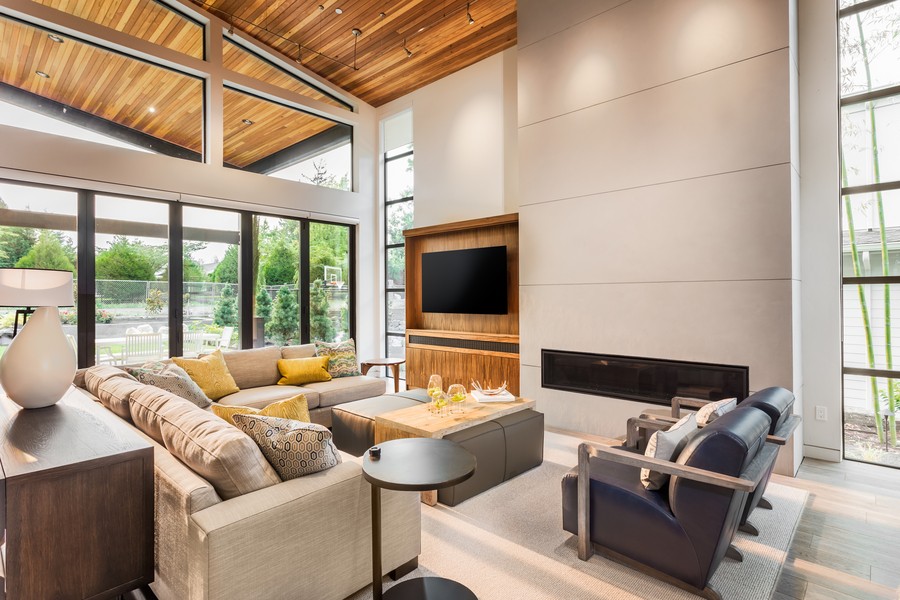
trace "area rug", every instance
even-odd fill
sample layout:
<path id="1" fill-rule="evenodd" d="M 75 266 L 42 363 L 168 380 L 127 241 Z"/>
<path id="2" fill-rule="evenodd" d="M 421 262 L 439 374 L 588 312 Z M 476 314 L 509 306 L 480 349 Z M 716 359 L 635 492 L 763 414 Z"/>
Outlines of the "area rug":
<path id="1" fill-rule="evenodd" d="M 436 575 L 459 581 L 471 589 L 480 600 L 607 599 L 616 600 L 649 599 L 658 600 L 697 598 L 690 594 L 596 555 L 586 562 L 577 559 L 575 537 L 562 530 L 560 480 L 575 463 L 576 439 L 547 431 L 545 445 L 545 462 L 539 467 L 455 507 L 422 507 L 422 549 L 419 568 L 406 577 Z M 761 532 L 758 538 L 738 532 L 734 544 L 745 555 L 742 563 L 724 559 L 711 581 L 712 587 L 728 600 L 757 600 L 770 598 L 806 501 L 807 491 L 770 483 L 765 496 L 773 502 L 774 510 L 756 510 L 751 520 Z M 372 597 L 370 587 L 352 596 L 352 600 L 365 600 Z M 385 577 L 385 589 L 394 584 Z"/>

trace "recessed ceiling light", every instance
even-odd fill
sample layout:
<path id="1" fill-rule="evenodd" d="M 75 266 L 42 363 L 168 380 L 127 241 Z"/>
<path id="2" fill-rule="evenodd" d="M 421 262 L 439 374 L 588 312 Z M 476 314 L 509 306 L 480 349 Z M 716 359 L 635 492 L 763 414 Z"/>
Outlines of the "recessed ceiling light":
<path id="1" fill-rule="evenodd" d="M 247 119 L 242 119 L 242 123 L 246 125 L 250 125 L 254 124 L 254 121 Z"/>
<path id="2" fill-rule="evenodd" d="M 48 79 L 50 78 L 50 75 L 45 72 L 38 70 L 36 70 L 35 73 L 39 76 L 43 78 Z"/>
<path id="3" fill-rule="evenodd" d="M 335 13 L 339 15 L 343 13 L 343 10 L 340 8 L 336 8 L 335 11 Z"/>
<path id="4" fill-rule="evenodd" d="M 151 114 L 156 112 L 156 111 L 155 107 L 151 106 L 149 107 L 148 108 L 148 112 L 151 113 Z"/>
<path id="5" fill-rule="evenodd" d="M 56 43 L 63 43 L 64 41 L 65 40 L 61 37 L 57 35 L 53 34 L 48 34 L 48 38 L 52 41 Z"/>

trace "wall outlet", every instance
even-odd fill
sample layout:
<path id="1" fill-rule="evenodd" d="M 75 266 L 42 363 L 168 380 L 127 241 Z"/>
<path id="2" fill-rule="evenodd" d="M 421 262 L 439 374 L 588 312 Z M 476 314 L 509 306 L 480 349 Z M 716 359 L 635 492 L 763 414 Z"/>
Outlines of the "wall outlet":
<path id="1" fill-rule="evenodd" d="M 818 421 L 827 421 L 827 409 L 825 406 L 817 405 L 815 408 L 815 419 Z"/>

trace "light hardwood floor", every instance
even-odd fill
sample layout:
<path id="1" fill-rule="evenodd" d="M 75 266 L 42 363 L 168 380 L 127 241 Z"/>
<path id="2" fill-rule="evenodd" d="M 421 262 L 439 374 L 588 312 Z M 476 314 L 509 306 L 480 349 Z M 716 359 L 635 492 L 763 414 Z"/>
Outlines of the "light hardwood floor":
<path id="1" fill-rule="evenodd" d="M 796 478 L 773 476 L 773 481 L 810 491 L 808 501 L 789 551 L 789 555 L 777 585 L 773 600 L 811 600 L 886 599 L 897 600 L 900 596 L 900 470 L 854 462 L 831 463 L 812 459 L 804 459 Z"/>

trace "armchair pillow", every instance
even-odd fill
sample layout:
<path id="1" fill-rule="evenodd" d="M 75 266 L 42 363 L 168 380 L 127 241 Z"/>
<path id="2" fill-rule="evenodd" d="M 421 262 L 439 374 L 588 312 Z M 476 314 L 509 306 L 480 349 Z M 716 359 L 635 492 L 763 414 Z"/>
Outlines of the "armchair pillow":
<path id="1" fill-rule="evenodd" d="M 332 434 L 326 427 L 316 424 L 256 415 L 237 414 L 233 417 L 235 424 L 256 442 L 265 457 L 283 481 L 328 469 L 342 462 L 341 457 L 332 441 Z"/>
<path id="2" fill-rule="evenodd" d="M 280 385 L 301 385 L 309 383 L 328 381 L 332 380 L 332 375 L 328 371 L 328 367 L 330 360 L 328 356 L 320 357 L 285 359 L 279 359 L 277 362 L 278 369 L 282 376 L 277 383 Z"/>
<path id="3" fill-rule="evenodd" d="M 212 412 L 229 423 L 236 425 L 233 419 L 234 415 L 243 414 L 266 416 L 305 422 L 311 422 L 307 400 L 305 394 L 300 394 L 292 398 L 271 403 L 262 409 L 258 409 L 250 407 L 222 405 L 216 403 L 212 404 Z"/>
<path id="4" fill-rule="evenodd" d="M 179 357 L 171 358 L 175 364 L 185 370 L 192 380 L 196 382 L 206 396 L 211 400 L 217 400 L 227 395 L 240 391 L 229 371 L 223 357 L 221 350 L 216 349 L 213 353 L 198 359 L 190 359 Z"/>
<path id="5" fill-rule="evenodd" d="M 315 342 L 317 357 L 329 357 L 328 371 L 332 378 L 337 378 L 355 376 L 360 376 L 361 372 L 359 370 L 354 341 L 352 338 L 342 342 L 330 343 L 318 341 Z"/>
<path id="6" fill-rule="evenodd" d="M 654 432 L 648 442 L 645 452 L 645 456 L 671 461 L 676 460 L 681 450 L 687 442 L 691 434 L 697 430 L 697 423 L 695 413 L 690 413 L 671 426 L 668 430 Z M 645 488 L 649 490 L 659 490 L 667 483 L 670 478 L 669 474 L 662 473 L 643 468 L 640 475 L 641 481 Z"/>
<path id="7" fill-rule="evenodd" d="M 735 408 L 737 404 L 737 398 L 728 398 L 707 404 L 699 409 L 696 414 L 696 422 L 699 427 L 703 427 L 711 423 L 717 418 L 729 412 Z"/>

